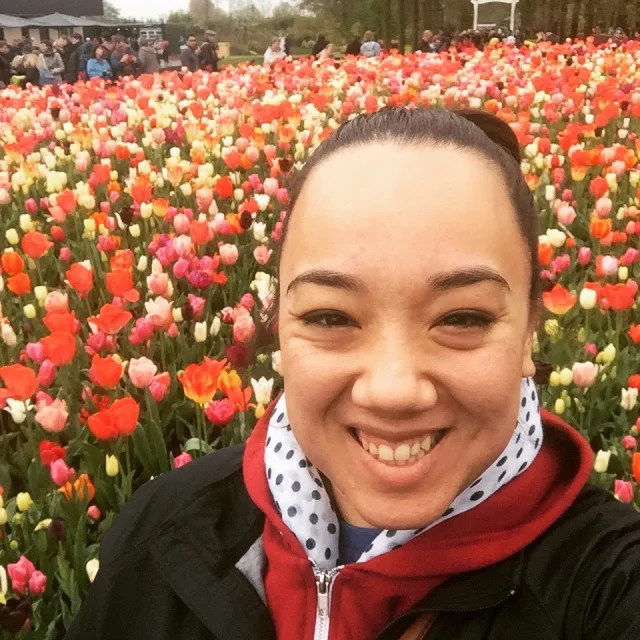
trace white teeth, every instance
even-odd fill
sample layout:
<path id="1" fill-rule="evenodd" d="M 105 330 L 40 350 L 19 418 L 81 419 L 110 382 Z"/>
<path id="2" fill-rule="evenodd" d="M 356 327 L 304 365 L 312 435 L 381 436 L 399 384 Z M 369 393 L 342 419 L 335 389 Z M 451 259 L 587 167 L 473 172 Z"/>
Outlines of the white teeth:
<path id="1" fill-rule="evenodd" d="M 431 448 L 432 444 L 432 435 L 431 437 L 430 435 L 425 437 L 421 443 L 421 447 L 425 452 L 429 452 Z"/>
<path id="2" fill-rule="evenodd" d="M 420 443 L 415 443 L 411 448 L 411 456 L 416 456 L 420 453 L 421 449 L 421 447 Z"/>
<path id="3" fill-rule="evenodd" d="M 406 461 L 410 459 L 411 453 L 411 447 L 407 444 L 402 444 L 395 449 L 394 454 L 394 459 L 397 461 Z"/>
<path id="4" fill-rule="evenodd" d="M 369 451 L 371 455 L 376 456 L 378 455 L 378 447 L 374 443 L 370 443 L 370 446 Z"/>
<path id="5" fill-rule="evenodd" d="M 393 449 L 389 446 L 383 444 L 378 447 L 378 453 L 380 460 L 386 461 L 390 461 L 394 460 L 394 453 Z"/>

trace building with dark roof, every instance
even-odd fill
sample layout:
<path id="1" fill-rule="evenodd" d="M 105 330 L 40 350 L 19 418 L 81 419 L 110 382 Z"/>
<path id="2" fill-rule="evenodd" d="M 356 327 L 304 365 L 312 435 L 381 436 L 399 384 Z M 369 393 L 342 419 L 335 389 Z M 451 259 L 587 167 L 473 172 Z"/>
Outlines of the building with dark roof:
<path id="1" fill-rule="evenodd" d="M 93 15 L 98 16 L 103 15 L 103 0 L 0 0 L 0 14 L 4 14 L 18 17 L 29 18 L 58 13 L 76 16 L 80 16 Z"/>

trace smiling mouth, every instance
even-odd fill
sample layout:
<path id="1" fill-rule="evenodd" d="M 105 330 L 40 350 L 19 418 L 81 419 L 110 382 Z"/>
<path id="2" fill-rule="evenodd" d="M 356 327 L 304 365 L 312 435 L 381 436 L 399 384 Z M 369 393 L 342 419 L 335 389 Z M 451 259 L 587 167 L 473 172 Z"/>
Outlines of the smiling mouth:
<path id="1" fill-rule="evenodd" d="M 386 465 L 393 466 L 402 466 L 414 464 L 433 451 L 446 433 L 446 429 L 439 430 L 424 436 L 394 443 L 382 440 L 366 434 L 360 430 L 351 428 L 350 432 L 355 441 L 374 459 Z"/>

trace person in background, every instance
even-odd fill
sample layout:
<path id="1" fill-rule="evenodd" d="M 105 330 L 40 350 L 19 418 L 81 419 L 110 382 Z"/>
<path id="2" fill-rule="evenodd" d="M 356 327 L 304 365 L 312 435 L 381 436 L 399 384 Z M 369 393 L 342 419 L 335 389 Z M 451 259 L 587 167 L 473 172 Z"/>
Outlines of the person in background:
<path id="1" fill-rule="evenodd" d="M 138 59 L 133 51 L 129 46 L 124 38 L 120 36 L 114 37 L 115 49 L 111 56 L 110 62 L 114 77 L 117 78 L 128 76 L 136 76 L 140 66 Z"/>
<path id="2" fill-rule="evenodd" d="M 282 40 L 282 47 L 287 57 L 291 55 L 291 38 L 289 35 L 285 35 Z"/>
<path id="3" fill-rule="evenodd" d="M 264 64 L 271 64 L 281 60 L 285 59 L 286 55 L 282 48 L 281 43 L 281 39 L 277 37 L 272 39 L 271 46 L 266 49 L 264 56 Z"/>
<path id="4" fill-rule="evenodd" d="M 362 45 L 362 41 L 360 36 L 356 34 L 352 40 L 348 45 L 345 52 L 346 55 L 351 55 L 356 56 L 360 55 L 361 45 Z"/>
<path id="5" fill-rule="evenodd" d="M 427 53 L 433 51 L 433 32 L 430 30 L 424 30 L 422 36 L 422 38 L 416 50 Z"/>
<path id="6" fill-rule="evenodd" d="M 335 56 L 335 46 L 330 42 L 318 55 L 316 59 L 319 61 L 332 60 Z"/>
<path id="7" fill-rule="evenodd" d="M 50 40 L 46 40 L 41 43 L 39 60 L 40 76 L 41 85 L 48 84 L 57 84 L 62 82 L 62 77 L 65 69 L 63 60 L 59 52 L 54 50 L 53 44 Z"/>
<path id="8" fill-rule="evenodd" d="M 40 58 L 39 54 L 35 52 L 32 44 L 29 42 L 23 45 L 22 53 L 15 57 L 11 64 L 11 68 L 14 75 L 23 77 L 27 82 L 37 87 L 40 83 Z"/>
<path id="9" fill-rule="evenodd" d="M 159 71 L 160 67 L 157 54 L 155 49 L 148 40 L 141 38 L 140 43 L 139 56 L 140 70 L 142 74 L 151 74 Z"/>
<path id="10" fill-rule="evenodd" d="M 8 44 L 5 40 L 0 40 L 0 82 L 4 84 L 5 87 L 9 85 L 11 80 L 11 65 L 10 48 Z"/>
<path id="11" fill-rule="evenodd" d="M 77 66 L 78 78 L 85 78 L 87 74 L 87 65 L 89 60 L 93 55 L 95 47 L 102 44 L 101 38 L 95 37 L 91 40 L 88 39 L 78 47 L 76 51 L 77 61 Z"/>
<path id="12" fill-rule="evenodd" d="M 167 67 L 169 63 L 170 48 L 170 44 L 168 40 L 163 40 L 162 45 L 161 62 L 161 66 Z"/>
<path id="13" fill-rule="evenodd" d="M 72 84 L 78 81 L 79 63 L 77 52 L 82 42 L 82 36 L 75 32 L 70 39 L 69 46 L 67 50 L 68 56 L 65 62 L 65 78 L 67 82 Z"/>
<path id="14" fill-rule="evenodd" d="M 181 49 L 180 60 L 182 66 L 187 68 L 189 71 L 194 72 L 198 69 L 199 63 L 198 54 L 196 53 L 198 46 L 195 35 L 191 34 L 187 37 L 186 48 Z"/>
<path id="15" fill-rule="evenodd" d="M 106 51 L 103 46 L 97 46 L 87 64 L 87 75 L 88 79 L 96 78 L 96 77 L 105 79 L 113 77 L 113 72 L 111 66 L 106 58 Z"/>
<path id="16" fill-rule="evenodd" d="M 206 71 L 212 72 L 218 70 L 218 54 L 217 35 L 215 31 L 211 30 L 207 30 L 205 33 L 205 39 L 200 48 L 199 57 L 199 68 Z"/>
<path id="17" fill-rule="evenodd" d="M 326 48 L 329 43 L 325 36 L 322 34 L 320 34 L 317 39 L 312 49 L 311 54 L 312 56 L 316 57 Z"/>
<path id="18" fill-rule="evenodd" d="M 382 51 L 382 48 L 379 42 L 375 41 L 373 32 L 369 30 L 364 33 L 363 40 L 360 51 L 361 55 L 368 58 L 375 57 L 379 56 Z"/>

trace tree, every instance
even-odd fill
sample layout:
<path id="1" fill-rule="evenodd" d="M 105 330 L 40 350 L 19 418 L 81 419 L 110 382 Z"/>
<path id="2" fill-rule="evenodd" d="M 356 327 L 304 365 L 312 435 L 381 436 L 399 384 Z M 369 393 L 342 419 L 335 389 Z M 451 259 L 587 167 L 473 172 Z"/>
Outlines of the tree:
<path id="1" fill-rule="evenodd" d="M 109 20 L 117 20 L 121 18 L 121 12 L 113 3 L 108 0 L 104 0 L 103 5 L 103 16 Z"/>
<path id="2" fill-rule="evenodd" d="M 385 43 L 390 42 L 391 36 L 391 0 L 382 0 L 382 38 Z"/>
<path id="3" fill-rule="evenodd" d="M 400 52 L 404 53 L 405 49 L 406 41 L 406 13 L 405 0 L 398 0 L 398 7 L 399 29 L 399 48 Z M 385 41 L 385 45 L 388 47 L 390 43 Z"/>
<path id="4" fill-rule="evenodd" d="M 416 50 L 421 38 L 420 37 L 421 28 L 420 13 L 420 0 L 412 0 L 413 6 L 413 35 L 412 50 Z"/>
<path id="5" fill-rule="evenodd" d="M 194 21 L 192 16 L 189 12 L 181 10 L 172 11 L 168 16 L 167 19 L 167 23 L 177 24 L 192 25 Z"/>
<path id="6" fill-rule="evenodd" d="M 582 12 L 582 0 L 573 0 L 572 7 L 571 28 L 570 35 L 573 39 L 577 36 L 579 28 L 579 22 Z"/>
<path id="7" fill-rule="evenodd" d="M 189 12 L 193 18 L 195 23 L 198 24 L 207 25 L 213 17 L 215 9 L 212 0 L 189 0 Z"/>

